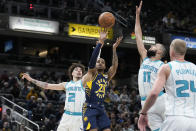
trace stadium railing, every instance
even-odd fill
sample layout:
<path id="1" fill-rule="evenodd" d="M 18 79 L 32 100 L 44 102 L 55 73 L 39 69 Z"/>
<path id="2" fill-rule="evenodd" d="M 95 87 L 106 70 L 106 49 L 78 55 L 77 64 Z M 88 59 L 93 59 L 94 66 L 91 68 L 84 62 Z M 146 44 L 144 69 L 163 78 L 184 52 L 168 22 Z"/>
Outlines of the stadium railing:
<path id="1" fill-rule="evenodd" d="M 39 131 L 40 129 L 39 125 L 32 121 L 27 118 L 28 112 L 29 111 L 25 109 L 11 101 L 6 98 L 2 96 L 0 96 L 0 98 L 2 105 L 2 109 L 3 109 L 2 113 L 5 113 L 7 109 L 10 109 L 11 111 L 11 115 L 10 113 L 11 118 L 11 122 L 15 122 L 17 125 L 18 126 L 24 125 L 24 128 L 26 128 L 26 130 L 31 131 Z"/>

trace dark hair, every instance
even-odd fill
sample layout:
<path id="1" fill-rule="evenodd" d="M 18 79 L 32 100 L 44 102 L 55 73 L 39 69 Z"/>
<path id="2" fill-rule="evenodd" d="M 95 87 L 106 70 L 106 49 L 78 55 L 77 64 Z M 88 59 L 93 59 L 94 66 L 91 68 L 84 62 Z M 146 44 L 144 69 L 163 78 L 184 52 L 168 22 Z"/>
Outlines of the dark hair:
<path id="1" fill-rule="evenodd" d="M 85 71 L 85 66 L 83 64 L 77 63 L 71 63 L 73 64 L 69 67 L 68 72 L 68 73 L 70 80 L 74 80 L 73 79 L 72 73 L 73 71 L 76 67 L 80 67 L 82 70 L 82 75 Z"/>
<path id="2" fill-rule="evenodd" d="M 158 44 L 159 44 L 161 48 L 160 48 L 162 52 L 161 54 L 161 58 L 165 57 L 167 52 L 165 46 L 164 45 L 160 43 L 155 43 Z"/>

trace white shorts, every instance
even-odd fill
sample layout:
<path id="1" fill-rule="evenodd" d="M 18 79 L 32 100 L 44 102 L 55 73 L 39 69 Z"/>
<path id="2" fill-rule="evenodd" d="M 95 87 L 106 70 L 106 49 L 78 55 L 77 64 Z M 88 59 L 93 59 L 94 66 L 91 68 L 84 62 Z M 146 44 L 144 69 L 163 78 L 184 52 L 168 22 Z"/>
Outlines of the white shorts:
<path id="1" fill-rule="evenodd" d="M 196 126 L 195 121 L 196 123 L 196 118 L 187 117 L 183 116 L 167 116 L 166 119 L 161 127 L 160 131 L 196 131 Z"/>
<path id="2" fill-rule="evenodd" d="M 70 115 L 69 115 L 65 113 L 63 113 L 63 115 L 61 119 L 60 123 L 57 129 L 57 131 L 83 131 L 83 127 L 82 116 Z"/>
<path id="3" fill-rule="evenodd" d="M 148 123 L 152 131 L 156 131 L 159 130 L 159 129 L 163 123 L 165 119 L 165 94 L 164 94 L 160 96 L 159 96 L 156 101 L 154 105 L 152 107 L 148 112 Z M 144 106 L 145 101 L 141 101 L 142 107 Z"/>

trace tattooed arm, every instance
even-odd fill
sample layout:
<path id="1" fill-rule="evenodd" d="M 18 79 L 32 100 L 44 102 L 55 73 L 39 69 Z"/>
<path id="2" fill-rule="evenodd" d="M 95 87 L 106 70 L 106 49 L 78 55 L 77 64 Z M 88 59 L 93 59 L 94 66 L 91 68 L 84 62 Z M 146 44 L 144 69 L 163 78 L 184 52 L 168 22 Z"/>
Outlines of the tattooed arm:
<path id="1" fill-rule="evenodd" d="M 113 56 L 112 65 L 109 69 L 108 74 L 108 81 L 109 81 L 113 78 L 116 73 L 117 67 L 118 69 L 118 55 L 117 57 L 116 49 L 120 43 L 123 37 L 119 37 L 119 39 L 118 37 L 114 45 L 113 46 Z"/>
<path id="2" fill-rule="evenodd" d="M 66 82 L 64 83 L 56 84 L 52 84 L 40 81 L 34 79 L 30 77 L 30 75 L 26 73 L 23 73 L 23 75 L 22 79 L 24 79 L 24 78 L 31 82 L 32 83 L 40 87 L 45 89 L 58 90 L 65 90 L 64 86 L 65 87 L 64 85 L 66 84 Z"/>

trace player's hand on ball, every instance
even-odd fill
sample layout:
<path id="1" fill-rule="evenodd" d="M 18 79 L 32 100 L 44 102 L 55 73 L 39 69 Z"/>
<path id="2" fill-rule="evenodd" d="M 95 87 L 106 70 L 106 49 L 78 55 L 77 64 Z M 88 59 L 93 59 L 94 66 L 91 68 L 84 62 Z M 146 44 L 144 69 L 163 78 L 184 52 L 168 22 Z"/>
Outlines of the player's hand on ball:
<path id="1" fill-rule="evenodd" d="M 146 131 L 146 127 L 148 126 L 148 122 L 147 115 L 140 115 L 138 122 L 138 127 L 140 130 L 141 131 Z"/>
<path id="2" fill-rule="evenodd" d="M 22 73 L 22 79 L 28 79 L 26 80 L 31 81 L 32 79 L 29 74 L 25 73 Z"/>
<path id="3" fill-rule="evenodd" d="M 116 49 L 121 42 L 123 38 L 123 36 L 119 37 L 118 37 L 116 41 L 113 45 L 113 49 Z"/>
<path id="4" fill-rule="evenodd" d="M 141 1 L 139 6 L 140 7 L 136 6 L 136 14 L 139 15 L 140 15 L 141 10 L 143 1 Z"/>

